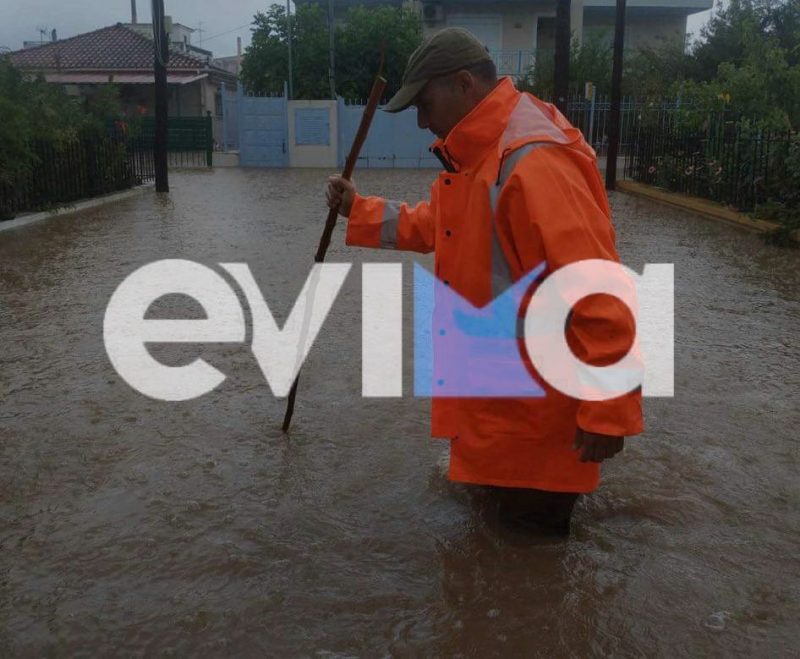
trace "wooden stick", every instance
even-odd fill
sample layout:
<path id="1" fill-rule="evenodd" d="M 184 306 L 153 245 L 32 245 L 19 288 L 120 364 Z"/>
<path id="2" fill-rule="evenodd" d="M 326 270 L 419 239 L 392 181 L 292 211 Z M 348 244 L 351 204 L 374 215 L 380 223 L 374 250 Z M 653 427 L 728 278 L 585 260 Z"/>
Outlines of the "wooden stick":
<path id="1" fill-rule="evenodd" d="M 386 81 L 379 73 L 374 83 L 357 132 L 347 158 L 342 176 L 346 180 L 350 180 L 362 147 L 367 137 L 372 120 L 386 85 Z M 330 208 L 314 260 L 316 264 L 324 261 L 338 217 L 339 207 Z M 287 432 L 290 425 L 294 409 L 299 377 L 299 371 L 288 396 L 287 407 L 282 427 L 283 432 Z M 383 70 L 383 54 L 380 69 Z"/>

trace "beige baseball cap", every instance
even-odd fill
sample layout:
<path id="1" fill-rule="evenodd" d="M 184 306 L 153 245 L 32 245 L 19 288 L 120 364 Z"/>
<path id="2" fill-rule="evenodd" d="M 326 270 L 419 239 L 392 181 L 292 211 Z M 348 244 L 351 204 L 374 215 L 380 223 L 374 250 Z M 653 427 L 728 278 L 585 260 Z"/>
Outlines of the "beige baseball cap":
<path id="1" fill-rule="evenodd" d="M 388 112 L 399 112 L 410 106 L 429 80 L 452 73 L 479 63 L 493 60 L 485 47 L 472 33 L 464 28 L 444 28 L 427 39 L 411 54 L 403 76 L 402 86 L 382 110 Z"/>

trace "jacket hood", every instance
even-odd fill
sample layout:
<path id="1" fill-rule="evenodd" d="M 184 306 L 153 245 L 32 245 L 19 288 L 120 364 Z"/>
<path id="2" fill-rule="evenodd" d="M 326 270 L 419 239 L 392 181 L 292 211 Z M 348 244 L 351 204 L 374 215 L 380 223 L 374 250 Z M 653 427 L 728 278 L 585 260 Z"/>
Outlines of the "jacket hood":
<path id="1" fill-rule="evenodd" d="M 571 125 L 554 105 L 542 101 L 531 94 L 519 92 L 514 86 L 510 77 L 504 77 L 494 89 L 453 128 L 444 140 L 438 139 L 431 145 L 431 150 L 438 149 L 461 168 L 469 166 L 481 158 L 488 149 L 496 145 L 499 156 L 532 142 L 560 144 L 594 157 L 595 153 L 577 128 Z"/>

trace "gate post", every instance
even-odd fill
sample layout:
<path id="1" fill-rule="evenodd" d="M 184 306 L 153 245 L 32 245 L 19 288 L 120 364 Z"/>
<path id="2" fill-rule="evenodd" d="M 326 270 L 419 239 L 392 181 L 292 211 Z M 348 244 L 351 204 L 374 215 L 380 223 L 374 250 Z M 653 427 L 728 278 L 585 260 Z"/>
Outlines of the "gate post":
<path id="1" fill-rule="evenodd" d="M 209 168 L 212 167 L 213 161 L 213 129 L 211 112 L 209 109 L 206 114 L 206 119 L 205 123 L 206 131 L 206 163 Z"/>
<path id="2" fill-rule="evenodd" d="M 223 152 L 228 152 L 227 125 L 227 113 L 226 108 L 228 91 L 224 84 L 221 86 L 222 124 L 222 148 Z"/>

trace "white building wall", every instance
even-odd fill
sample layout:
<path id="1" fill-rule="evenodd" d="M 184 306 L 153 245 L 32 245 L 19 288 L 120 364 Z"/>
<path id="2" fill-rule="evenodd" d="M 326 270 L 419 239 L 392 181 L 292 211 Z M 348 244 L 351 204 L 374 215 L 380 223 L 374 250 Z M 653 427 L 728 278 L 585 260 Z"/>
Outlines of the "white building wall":
<path id="1" fill-rule="evenodd" d="M 672 12 L 658 12 L 654 10 L 651 15 L 634 15 L 626 17 L 625 42 L 625 49 L 633 49 L 644 47 L 657 48 L 666 44 L 670 41 L 683 44 L 685 40 L 686 24 L 686 17 Z M 606 14 L 600 16 L 590 13 L 584 20 L 584 36 L 590 33 L 603 34 L 610 44 L 613 43 L 614 27 L 614 15 Z"/>
<path id="2" fill-rule="evenodd" d="M 448 16 L 455 14 L 464 16 L 493 15 L 500 16 L 502 21 L 501 51 L 535 50 L 537 46 L 537 29 L 539 17 L 555 17 L 555 2 L 551 0 L 519 3 L 502 2 L 478 4 L 472 3 L 443 3 L 443 20 L 433 21 L 423 21 L 423 35 L 427 37 L 448 25 Z M 626 47 L 656 46 L 670 39 L 683 39 L 686 27 L 686 17 L 678 7 L 667 9 L 645 7 L 639 4 L 628 15 L 626 22 L 627 32 Z M 573 36 L 581 40 L 588 29 L 606 28 L 613 36 L 614 23 L 613 8 L 603 7 L 604 16 L 599 17 L 596 12 L 599 0 L 572 0 L 571 25 Z M 414 5 L 422 12 L 422 3 L 416 0 Z M 693 0 L 697 4 L 704 4 L 711 0 Z M 679 0 L 659 0 L 674 3 Z"/>

